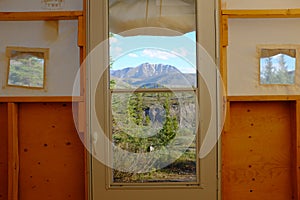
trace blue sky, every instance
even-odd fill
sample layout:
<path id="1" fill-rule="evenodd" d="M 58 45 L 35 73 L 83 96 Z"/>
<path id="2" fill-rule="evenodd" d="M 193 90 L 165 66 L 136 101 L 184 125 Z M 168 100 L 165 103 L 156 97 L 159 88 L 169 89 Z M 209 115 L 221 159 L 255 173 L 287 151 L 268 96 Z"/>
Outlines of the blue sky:
<path id="1" fill-rule="evenodd" d="M 165 64 L 172 65 L 176 67 L 181 71 L 185 73 L 196 73 L 195 64 L 196 66 L 196 39 L 195 32 L 191 32 L 180 36 L 139 36 L 123 37 L 118 35 L 114 35 L 110 40 L 110 54 L 112 58 L 113 62 L 112 69 L 115 70 L 124 68 L 129 67 L 135 67 L 143 63 L 147 62 L 153 64 Z"/>
<path id="2" fill-rule="evenodd" d="M 289 71 L 294 71 L 296 67 L 296 58 L 291 57 L 287 55 L 284 54 L 283 53 L 284 59 L 286 63 L 287 69 Z M 278 60 L 279 62 L 278 57 L 283 54 L 280 54 L 278 54 L 276 55 L 271 57 L 272 59 L 273 67 L 277 68 L 279 67 Z M 262 71 L 264 71 L 266 63 L 267 58 L 263 58 L 261 59 L 260 60 L 260 67 L 261 65 L 260 70 L 262 74 Z"/>

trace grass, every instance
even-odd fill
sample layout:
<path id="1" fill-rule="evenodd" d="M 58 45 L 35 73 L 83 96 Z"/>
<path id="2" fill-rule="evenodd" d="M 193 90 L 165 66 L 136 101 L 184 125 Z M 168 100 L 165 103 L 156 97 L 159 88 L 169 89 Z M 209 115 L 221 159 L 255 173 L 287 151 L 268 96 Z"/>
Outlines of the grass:
<path id="1" fill-rule="evenodd" d="M 115 170 L 113 172 L 114 183 L 132 183 L 155 182 L 194 182 L 197 180 L 196 169 L 196 152 L 194 151 L 187 150 L 182 156 L 173 163 L 164 168 L 155 170 L 145 173 L 135 173 L 122 172 Z"/>

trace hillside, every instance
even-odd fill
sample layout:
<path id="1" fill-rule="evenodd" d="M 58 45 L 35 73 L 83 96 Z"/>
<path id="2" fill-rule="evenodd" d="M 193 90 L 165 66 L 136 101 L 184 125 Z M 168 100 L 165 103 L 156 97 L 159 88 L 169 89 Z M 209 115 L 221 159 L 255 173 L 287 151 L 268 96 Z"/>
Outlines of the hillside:
<path id="1" fill-rule="evenodd" d="M 196 87 L 196 74 L 191 74 L 183 73 L 175 67 L 170 65 L 144 63 L 136 67 L 126 68 L 119 70 L 111 70 L 110 75 L 111 73 L 111 79 L 117 81 L 117 88 L 121 88 L 125 85 L 129 85 L 137 87 L 153 88 L 164 87 L 169 87 L 173 88 L 180 87 Z"/>

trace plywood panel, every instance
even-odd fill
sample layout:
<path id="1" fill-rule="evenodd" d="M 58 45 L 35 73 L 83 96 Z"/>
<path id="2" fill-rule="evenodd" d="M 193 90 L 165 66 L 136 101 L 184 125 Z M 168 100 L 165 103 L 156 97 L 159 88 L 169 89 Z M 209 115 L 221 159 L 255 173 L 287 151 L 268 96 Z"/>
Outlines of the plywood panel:
<path id="1" fill-rule="evenodd" d="M 7 195 L 8 189 L 8 179 L 7 174 L 8 170 L 7 165 L 8 159 L 7 154 L 8 156 L 8 150 L 7 152 L 8 147 L 7 143 L 8 139 L 7 135 L 8 131 L 8 126 L 7 128 L 8 121 L 7 104 L 5 103 L 0 103 L 0 200 L 4 200 L 8 199 Z"/>
<path id="2" fill-rule="evenodd" d="M 20 200 L 42 199 L 65 200 L 69 199 L 76 200 L 80 200 L 84 199 L 84 193 L 85 189 L 84 180 L 84 148 L 76 132 L 72 116 L 72 108 L 70 103 L 23 103 L 19 105 L 19 131 L 20 165 Z"/>
<path id="3" fill-rule="evenodd" d="M 291 123 L 291 102 L 231 102 L 230 119 L 230 130 L 222 135 L 222 182 L 223 200 L 254 200 L 261 199 L 284 200 L 293 199 L 293 193 L 292 188 L 293 184 L 292 173 L 292 136 L 294 130 Z"/>

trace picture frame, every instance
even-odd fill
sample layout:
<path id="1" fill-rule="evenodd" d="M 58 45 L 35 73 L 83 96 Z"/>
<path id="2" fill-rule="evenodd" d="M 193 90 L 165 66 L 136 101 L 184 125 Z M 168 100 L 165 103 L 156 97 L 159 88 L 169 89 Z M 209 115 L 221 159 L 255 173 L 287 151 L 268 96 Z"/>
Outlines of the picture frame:
<path id="1" fill-rule="evenodd" d="M 6 48 L 7 64 L 7 76 L 6 87 L 18 87 L 32 89 L 46 89 L 46 70 L 49 58 L 49 48 L 39 48 L 19 47 L 15 47 L 9 46 Z"/>

